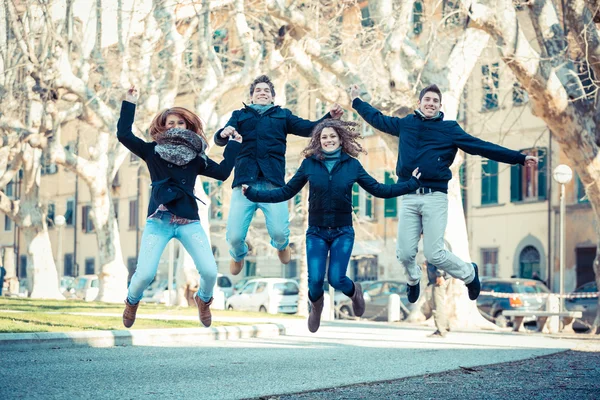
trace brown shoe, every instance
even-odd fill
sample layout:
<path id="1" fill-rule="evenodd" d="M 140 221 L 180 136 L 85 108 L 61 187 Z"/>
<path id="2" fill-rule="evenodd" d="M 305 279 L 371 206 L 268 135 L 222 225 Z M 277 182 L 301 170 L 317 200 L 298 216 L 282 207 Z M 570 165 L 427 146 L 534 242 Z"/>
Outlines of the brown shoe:
<path id="1" fill-rule="evenodd" d="M 123 323 L 126 328 L 130 328 L 134 323 L 136 318 L 136 315 L 139 304 L 131 305 L 126 298 L 125 303 L 125 309 L 123 313 Z"/>
<path id="2" fill-rule="evenodd" d="M 355 316 L 360 317 L 364 314 L 365 308 L 365 304 L 362 287 L 359 283 L 354 282 L 354 287 L 355 291 L 351 298 L 352 302 L 353 311 Z"/>
<path id="3" fill-rule="evenodd" d="M 244 263 L 244 259 L 240 260 L 241 261 L 236 261 L 232 259 L 230 262 L 230 271 L 232 275 L 238 275 L 241 271 L 243 268 Z"/>
<path id="4" fill-rule="evenodd" d="M 289 245 L 284 249 L 278 251 L 278 256 L 282 264 L 287 264 L 290 262 L 291 258 L 291 249 Z"/>
<path id="5" fill-rule="evenodd" d="M 315 333 L 319 329 L 320 325 L 321 315 L 323 310 L 324 304 L 324 296 L 321 296 L 321 298 L 314 302 L 310 301 L 311 308 L 308 319 L 308 328 L 310 332 Z"/>
<path id="6" fill-rule="evenodd" d="M 207 303 L 201 300 L 196 293 L 194 296 L 194 300 L 198 308 L 200 322 L 206 327 L 210 327 L 212 319 L 210 308 L 211 303 L 212 305 L 213 297 Z"/>

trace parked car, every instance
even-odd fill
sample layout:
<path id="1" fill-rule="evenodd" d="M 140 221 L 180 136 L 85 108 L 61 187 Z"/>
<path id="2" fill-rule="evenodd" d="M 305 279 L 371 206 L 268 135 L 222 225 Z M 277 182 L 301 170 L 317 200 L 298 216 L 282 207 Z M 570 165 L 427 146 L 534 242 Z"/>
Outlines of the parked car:
<path id="1" fill-rule="evenodd" d="M 249 280 L 243 288 L 237 293 L 228 298 L 226 302 L 226 309 L 231 310 L 238 310 L 267 312 L 272 314 L 279 313 L 287 313 L 292 314 L 297 312 L 298 295 L 299 291 L 298 285 L 293 279 L 275 278 L 259 278 Z"/>
<path id="2" fill-rule="evenodd" d="M 91 301 L 95 300 L 98 294 L 99 290 L 99 278 L 95 275 L 84 275 L 76 278 L 74 283 L 75 291 L 75 297 L 87 301 Z"/>
<path id="3" fill-rule="evenodd" d="M 365 311 L 362 317 L 377 320 L 387 320 L 389 295 L 394 294 L 398 294 L 403 305 L 400 310 L 402 319 L 406 318 L 407 314 L 406 310 L 409 308 L 409 304 L 406 293 L 406 282 L 386 280 L 380 280 L 378 281 L 370 281 L 360 282 L 363 288 L 365 301 Z M 345 296 L 347 298 L 341 301 L 337 307 L 341 319 L 354 317 L 351 300 Z"/>
<path id="4" fill-rule="evenodd" d="M 249 281 L 253 279 L 264 278 L 261 276 L 248 276 L 242 278 L 237 282 L 234 284 L 233 289 L 233 294 L 237 293 L 241 292 L 240 291 L 248 282 Z"/>
<path id="5" fill-rule="evenodd" d="M 565 302 L 565 308 L 570 311 L 582 311 L 582 319 L 576 319 L 573 325 L 573 330 L 588 331 L 596 316 L 598 307 L 598 287 L 595 281 L 591 281 L 581 286 L 574 290 L 573 293 L 596 293 L 596 295 L 592 297 L 578 298 L 568 298 Z"/>
<path id="6" fill-rule="evenodd" d="M 60 287 L 60 291 L 67 299 L 76 297 L 75 296 L 75 278 L 70 276 L 63 276 L 62 278 L 61 276 Z"/>
<path id="7" fill-rule="evenodd" d="M 495 323 L 501 327 L 507 327 L 512 325 L 511 319 L 502 315 L 502 312 L 506 310 L 530 311 L 545 310 L 547 296 L 542 296 L 550 293 L 549 289 L 541 282 L 536 280 L 517 278 L 505 279 L 495 278 L 487 279 L 483 278 L 481 285 L 481 292 L 492 292 L 489 294 L 481 293 L 477 300 L 477 305 L 480 312 L 485 318 Z M 535 321 L 535 317 L 524 318 L 524 322 L 528 322 Z M 496 296 L 493 294 L 511 294 L 514 296 L 506 297 Z M 531 295 L 542 295 L 540 296 L 529 296 Z"/>

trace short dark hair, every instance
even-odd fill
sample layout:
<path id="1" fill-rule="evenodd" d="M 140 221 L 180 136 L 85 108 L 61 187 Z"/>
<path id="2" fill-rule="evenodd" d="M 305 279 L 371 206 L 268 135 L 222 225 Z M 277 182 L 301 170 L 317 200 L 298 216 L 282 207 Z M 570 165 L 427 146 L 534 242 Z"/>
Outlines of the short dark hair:
<path id="1" fill-rule="evenodd" d="M 252 96 L 256 86 L 260 83 L 266 83 L 269 87 L 271 91 L 272 96 L 275 97 L 275 91 L 274 86 L 270 79 L 267 75 L 262 75 L 258 77 L 252 82 L 252 83 L 250 87 L 250 96 Z"/>
<path id="2" fill-rule="evenodd" d="M 438 95 L 440 99 L 440 104 L 442 100 L 442 94 L 440 90 L 436 84 L 432 84 L 422 89 L 419 95 L 419 101 L 421 101 L 424 96 L 427 92 L 432 92 L 438 94 Z"/>

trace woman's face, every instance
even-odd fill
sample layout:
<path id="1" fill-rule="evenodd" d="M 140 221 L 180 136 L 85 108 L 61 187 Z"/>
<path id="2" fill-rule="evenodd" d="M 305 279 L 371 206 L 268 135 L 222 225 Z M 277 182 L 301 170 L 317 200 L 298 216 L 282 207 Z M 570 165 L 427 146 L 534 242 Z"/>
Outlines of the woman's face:
<path id="1" fill-rule="evenodd" d="M 332 127 L 327 127 L 322 130 L 320 137 L 321 148 L 325 151 L 330 152 L 337 150 L 341 145 L 340 139 L 338 134 Z"/>
<path id="2" fill-rule="evenodd" d="M 184 119 L 180 116 L 176 114 L 171 114 L 167 116 L 166 121 L 166 129 L 176 128 L 187 129 L 187 125 Z"/>

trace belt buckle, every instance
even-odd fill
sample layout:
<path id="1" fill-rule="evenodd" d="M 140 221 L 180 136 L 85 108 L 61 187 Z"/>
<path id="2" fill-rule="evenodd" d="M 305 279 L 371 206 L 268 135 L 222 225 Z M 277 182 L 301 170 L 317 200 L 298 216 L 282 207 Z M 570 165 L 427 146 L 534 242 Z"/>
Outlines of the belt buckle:
<path id="1" fill-rule="evenodd" d="M 416 192 L 416 194 L 421 195 L 425 194 L 424 189 L 423 187 L 419 187 Z"/>

